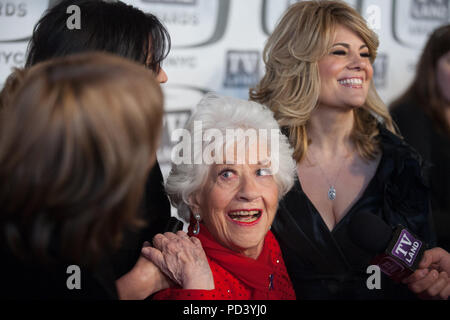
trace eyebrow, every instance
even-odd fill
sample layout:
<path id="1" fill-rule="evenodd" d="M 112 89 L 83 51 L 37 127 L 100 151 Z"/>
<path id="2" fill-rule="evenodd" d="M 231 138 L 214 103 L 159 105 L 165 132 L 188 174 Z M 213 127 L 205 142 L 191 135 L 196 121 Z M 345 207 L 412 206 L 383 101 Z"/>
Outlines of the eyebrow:
<path id="1" fill-rule="evenodd" d="M 258 161 L 257 165 L 267 165 L 271 163 L 271 160 L 269 159 L 264 159 L 266 160 Z"/>
<path id="2" fill-rule="evenodd" d="M 264 159 L 266 160 L 261 160 L 256 163 L 252 163 L 253 165 L 264 166 L 272 164 L 270 159 Z M 230 166 L 237 165 L 235 161 L 233 160 L 230 162 L 226 162 L 222 164 L 218 164 L 219 166 L 224 167 Z"/>
<path id="3" fill-rule="evenodd" d="M 335 43 L 337 44 L 333 44 L 332 47 L 338 46 L 342 46 L 348 49 L 350 48 L 349 44 L 345 43 Z M 363 44 L 359 49 L 367 48 L 369 47 L 365 44 Z"/>

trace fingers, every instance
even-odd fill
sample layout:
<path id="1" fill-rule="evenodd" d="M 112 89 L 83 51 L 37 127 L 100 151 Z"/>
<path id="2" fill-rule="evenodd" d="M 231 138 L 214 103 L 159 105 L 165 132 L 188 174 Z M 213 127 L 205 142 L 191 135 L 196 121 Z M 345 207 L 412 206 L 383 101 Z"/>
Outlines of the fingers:
<path id="1" fill-rule="evenodd" d="M 160 250 L 157 249 L 150 246 L 149 246 L 141 248 L 141 252 L 142 256 L 151 261 L 159 268 L 160 268 L 160 270 L 164 263 L 164 259 L 163 255 Z"/>
<path id="2" fill-rule="evenodd" d="M 409 288 L 414 292 L 417 293 L 421 293 L 433 285 L 434 282 L 438 279 L 439 275 L 439 273 L 435 270 L 431 270 L 425 277 L 417 281 L 413 282 L 409 284 Z"/>
<path id="3" fill-rule="evenodd" d="M 432 261 L 432 254 L 430 250 L 426 250 L 423 255 L 422 259 L 419 264 L 419 268 L 421 269 L 425 269 L 429 267 L 431 265 Z"/>
<path id="4" fill-rule="evenodd" d="M 438 279 L 426 290 L 426 294 L 433 298 L 444 298 L 440 296 L 440 293 L 446 288 L 449 283 L 449 279 L 448 276 L 445 272 L 441 272 Z"/>
<path id="5" fill-rule="evenodd" d="M 445 288 L 441 291 L 439 295 L 441 299 L 446 300 L 448 300 L 450 296 L 450 283 L 448 283 Z"/>
<path id="6" fill-rule="evenodd" d="M 172 243 L 184 240 L 188 240 L 191 238 L 183 231 L 178 231 L 176 234 L 171 232 L 167 232 L 163 234 L 157 234 L 153 239 L 153 244 L 155 247 L 160 249 L 165 247 L 170 243 Z"/>
<path id="7" fill-rule="evenodd" d="M 405 284 L 410 284 L 418 281 L 424 278 L 428 275 L 429 271 L 429 269 L 417 269 L 413 274 L 406 278 L 402 280 L 402 283 Z"/>
<path id="8" fill-rule="evenodd" d="M 179 230 L 176 234 L 179 236 L 183 238 L 188 239 L 190 238 L 187 234 L 186 232 L 180 230 L 180 232 Z"/>
<path id="9" fill-rule="evenodd" d="M 158 234 L 154 237 L 153 242 L 154 247 L 142 247 L 142 255 L 150 260 L 167 276 L 174 282 L 186 289 L 201 289 L 210 290 L 214 288 L 214 279 L 205 253 L 199 239 L 195 237 L 189 237 L 184 231 L 178 231 L 177 234 L 169 232 L 162 234 Z"/>
<path id="10" fill-rule="evenodd" d="M 191 237 L 190 240 L 197 248 L 202 248 L 202 245 L 200 240 L 196 237 Z"/>
<path id="11" fill-rule="evenodd" d="M 424 255 L 419 265 L 420 268 L 427 268 L 431 266 L 431 265 L 435 265 L 440 266 L 445 268 L 445 267 L 441 265 L 443 261 L 442 260 L 448 259 L 448 252 L 447 252 L 443 249 L 439 247 L 435 247 L 424 252 Z M 439 271 L 442 268 L 438 268 Z"/>
<path id="12" fill-rule="evenodd" d="M 410 290 L 424 298 L 442 298 L 446 295 L 448 296 L 447 290 L 450 290 L 450 289 L 446 288 L 449 286 L 449 280 L 448 276 L 446 272 L 440 272 L 440 273 L 436 270 L 431 270 L 425 277 L 415 282 L 410 283 L 408 286 Z"/>

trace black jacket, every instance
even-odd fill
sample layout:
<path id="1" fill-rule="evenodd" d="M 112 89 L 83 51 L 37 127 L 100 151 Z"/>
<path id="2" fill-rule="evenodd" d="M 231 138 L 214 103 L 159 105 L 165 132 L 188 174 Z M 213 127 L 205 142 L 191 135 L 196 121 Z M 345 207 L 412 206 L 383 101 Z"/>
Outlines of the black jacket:
<path id="1" fill-rule="evenodd" d="M 297 177 L 294 186 L 280 202 L 278 211 L 272 227 L 281 247 L 288 272 L 291 278 L 298 299 L 405 299 L 416 298 L 402 285 L 397 285 L 383 275 L 380 290 L 369 290 L 365 284 L 369 275 L 365 272 L 373 256 L 369 253 L 365 252 L 352 242 L 348 230 L 349 219 L 354 215 L 369 212 L 379 216 L 388 224 L 394 227 L 400 224 L 408 228 L 430 245 L 434 244 L 434 237 L 429 220 L 430 213 L 427 181 L 423 177 L 423 165 L 419 155 L 400 139 L 383 127 L 380 128 L 381 145 L 383 154 L 376 172 L 360 199 L 353 206 L 342 220 L 330 232 L 319 213 L 303 191 L 300 183 Z"/>
<path id="2" fill-rule="evenodd" d="M 431 192 L 431 200 L 433 215 L 437 236 L 437 245 L 450 252 L 450 136 L 439 130 L 428 115 L 415 103 L 409 102 L 397 105 L 391 109 L 392 116 L 406 142 L 416 149 L 421 155 L 430 165 L 429 176 Z"/>
<path id="3" fill-rule="evenodd" d="M 95 268 L 89 268 L 85 266 L 80 266 L 81 276 L 81 289 L 68 289 L 66 281 L 72 275 L 66 271 L 69 266 L 76 263 L 57 258 L 51 265 L 32 260 L 24 261 L 13 255 L 4 243 L 0 243 L 0 254 L 1 258 L 0 269 L 0 299 L 50 299 L 101 300 L 118 298 L 115 282 L 119 277 L 132 269 L 139 257 L 142 245 L 145 240 L 151 241 L 156 233 L 164 232 L 167 223 L 170 217 L 170 204 L 164 190 L 162 173 L 157 163 L 151 171 L 147 180 L 145 193 L 139 214 L 147 223 L 146 227 L 138 231 L 126 230 L 123 242 L 120 248 L 115 254 L 103 257 Z M 56 237 L 51 243 L 57 242 Z"/>

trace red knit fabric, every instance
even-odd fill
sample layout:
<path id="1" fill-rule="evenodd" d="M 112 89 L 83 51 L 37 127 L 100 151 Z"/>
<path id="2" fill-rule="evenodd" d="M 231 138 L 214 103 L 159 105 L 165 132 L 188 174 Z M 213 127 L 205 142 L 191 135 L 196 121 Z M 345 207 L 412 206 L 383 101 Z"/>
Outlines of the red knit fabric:
<path id="1" fill-rule="evenodd" d="M 265 238 L 263 251 L 258 259 L 258 263 L 264 263 L 263 271 L 255 269 L 256 264 L 241 255 L 221 246 L 215 240 L 212 244 L 212 237 L 203 227 L 198 237 L 202 241 L 214 279 L 215 289 L 211 290 L 186 290 L 179 288 L 170 288 L 162 291 L 156 294 L 152 299 L 159 300 L 295 300 L 295 294 L 283 260 L 278 243 L 272 233 L 269 231 Z M 224 267 L 216 260 L 207 254 L 211 247 L 221 249 L 220 254 L 223 255 L 222 260 L 230 259 L 235 264 L 228 264 Z M 262 276 L 258 281 L 258 285 L 249 285 L 248 279 L 240 280 L 245 274 L 242 270 L 246 270 Z M 231 270 L 230 267 L 235 268 L 237 261 L 241 263 L 240 270 Z M 217 257 L 217 251 L 213 251 Z"/>

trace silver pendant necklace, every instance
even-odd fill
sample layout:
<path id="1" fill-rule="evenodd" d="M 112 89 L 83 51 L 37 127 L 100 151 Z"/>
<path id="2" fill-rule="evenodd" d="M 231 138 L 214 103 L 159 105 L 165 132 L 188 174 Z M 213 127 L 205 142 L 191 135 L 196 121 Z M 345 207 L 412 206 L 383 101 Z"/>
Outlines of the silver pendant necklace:
<path id="1" fill-rule="evenodd" d="M 332 201 L 336 199 L 337 193 L 335 186 L 340 174 L 342 168 L 344 163 L 345 163 L 345 157 L 343 162 L 342 160 L 341 166 L 339 168 L 338 172 L 334 181 L 334 183 L 330 183 L 330 182 L 327 176 L 323 170 L 319 162 L 317 161 L 315 161 L 317 164 L 322 174 L 327 182 L 329 186 L 328 192 L 327 193 L 328 199 Z"/>

